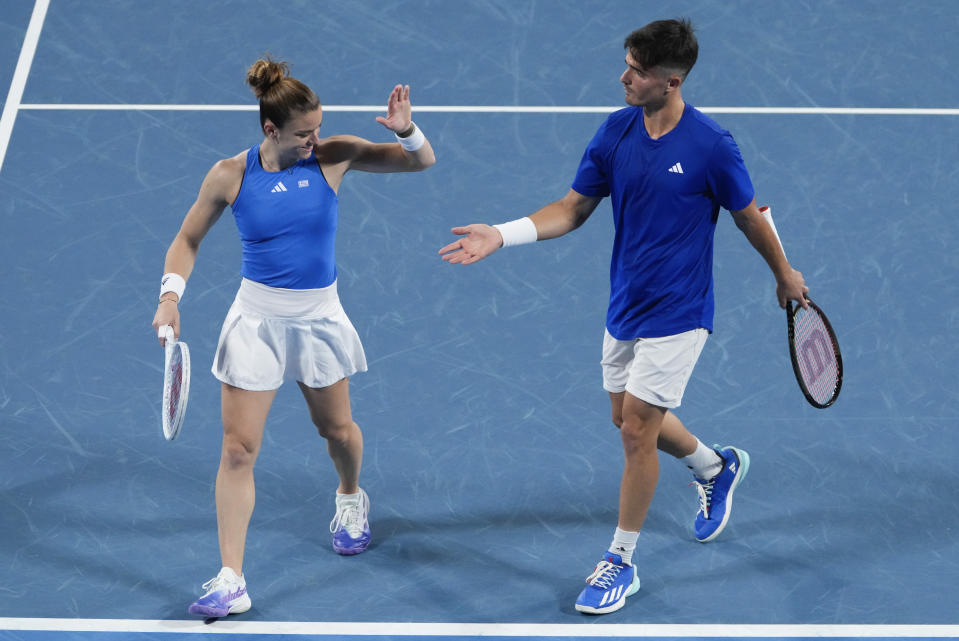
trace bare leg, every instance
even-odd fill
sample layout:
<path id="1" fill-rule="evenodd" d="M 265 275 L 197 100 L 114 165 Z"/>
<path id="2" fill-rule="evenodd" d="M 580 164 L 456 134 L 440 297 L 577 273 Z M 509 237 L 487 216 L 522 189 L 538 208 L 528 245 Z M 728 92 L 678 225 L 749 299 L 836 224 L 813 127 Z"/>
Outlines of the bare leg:
<path id="1" fill-rule="evenodd" d="M 362 462 L 363 448 L 363 437 L 359 426 L 353 421 L 349 396 L 348 379 L 345 378 L 325 388 L 311 388 L 299 382 L 299 385 L 309 407 L 311 418 L 319 433 L 327 442 L 328 451 L 339 476 L 338 492 L 344 494 L 352 494 L 359 491 L 358 481 Z"/>
<path id="2" fill-rule="evenodd" d="M 657 442 L 658 449 L 677 458 L 682 458 L 691 454 L 697 449 L 697 438 L 689 432 L 675 414 L 667 409 Z M 623 403 L 626 392 L 609 393 L 612 412 L 612 420 L 615 426 L 621 428 L 623 419 Z"/>
<path id="3" fill-rule="evenodd" d="M 698 444 L 697 438 L 691 433 L 686 428 L 676 415 L 671 412 L 667 411 L 663 422 L 658 441 L 658 448 L 676 458 L 682 458 L 695 452 Z"/>
<path id="4" fill-rule="evenodd" d="M 247 391 L 223 384 L 221 390 L 221 408 L 224 431 L 220 464 L 216 480 L 216 505 L 220 551 L 223 566 L 232 568 L 238 575 L 242 574 L 246 534 L 255 503 L 255 491 L 253 469 L 261 444 L 266 418 L 277 391 Z"/>
<path id="5" fill-rule="evenodd" d="M 659 468 L 658 463 L 657 441 L 667 410 L 649 404 L 625 392 L 622 409 L 622 421 L 620 428 L 625 457 L 625 463 L 619 499 L 619 526 L 622 530 L 636 532 L 641 530 L 654 494 L 658 479 Z"/>
<path id="6" fill-rule="evenodd" d="M 625 392 L 610 393 L 613 423 L 621 429 L 626 461 L 621 486 L 619 528 L 634 532 L 640 531 L 644 522 L 656 488 L 659 470 L 657 448 L 679 459 L 693 453 L 697 445 L 697 440 L 674 414 L 666 409 L 649 404 Z"/>

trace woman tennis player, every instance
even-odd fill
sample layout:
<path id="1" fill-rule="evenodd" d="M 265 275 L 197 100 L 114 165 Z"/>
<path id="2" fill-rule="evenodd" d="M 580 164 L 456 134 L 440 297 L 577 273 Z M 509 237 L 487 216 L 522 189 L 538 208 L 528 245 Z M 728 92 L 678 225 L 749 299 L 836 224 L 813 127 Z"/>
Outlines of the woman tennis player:
<path id="1" fill-rule="evenodd" d="M 431 145 L 411 120 L 410 87 L 397 85 L 388 96 L 387 116 L 375 119 L 395 134 L 397 143 L 379 144 L 354 136 L 318 137 L 323 115 L 319 99 L 309 87 L 289 75 L 288 64 L 267 58 L 256 61 L 247 71 L 247 81 L 258 99 L 263 141 L 235 156 L 218 161 L 206 175 L 198 195 L 167 252 L 159 302 L 153 326 L 171 325 L 180 335 L 178 304 L 194 264 L 200 243 L 228 204 L 232 209 L 242 242 L 242 282 L 222 327 L 211 371 L 222 382 L 221 399 L 224 436 L 216 486 L 216 506 L 222 570 L 203 586 L 206 593 L 189 607 L 190 613 L 219 618 L 252 607 L 242 570 L 246 534 L 255 501 L 253 469 L 261 444 L 266 419 L 277 390 L 284 380 L 296 380 L 303 394 L 312 420 L 326 444 L 339 477 L 335 515 L 331 524 L 333 548 L 344 556 L 364 552 L 370 541 L 369 498 L 358 485 L 363 446 L 362 432 L 352 418 L 347 378 L 367 368 L 360 339 L 338 300 L 334 248 L 338 206 L 337 191 L 347 171 L 396 172 L 425 170 L 436 162 Z"/>

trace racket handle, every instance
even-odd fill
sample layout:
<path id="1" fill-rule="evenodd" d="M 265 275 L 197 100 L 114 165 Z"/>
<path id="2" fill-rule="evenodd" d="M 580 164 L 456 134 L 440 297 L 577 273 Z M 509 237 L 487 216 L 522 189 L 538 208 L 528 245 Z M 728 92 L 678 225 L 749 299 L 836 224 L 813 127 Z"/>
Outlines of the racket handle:
<path id="1" fill-rule="evenodd" d="M 171 346 L 176 343 L 176 340 L 172 326 L 168 325 L 163 325 L 158 328 L 158 337 L 165 340 L 167 346 Z"/>
<path id="2" fill-rule="evenodd" d="M 764 206 L 759 208 L 760 212 L 769 225 L 772 230 L 775 237 L 780 246 L 783 251 L 785 257 L 785 251 L 780 238 L 776 227 L 771 214 L 771 206 Z"/>

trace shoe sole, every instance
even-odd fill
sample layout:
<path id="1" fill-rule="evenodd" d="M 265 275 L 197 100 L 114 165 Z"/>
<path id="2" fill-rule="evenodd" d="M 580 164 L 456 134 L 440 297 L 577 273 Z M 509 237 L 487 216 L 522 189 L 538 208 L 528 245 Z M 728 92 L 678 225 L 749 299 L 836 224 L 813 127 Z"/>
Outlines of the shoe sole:
<path id="1" fill-rule="evenodd" d="M 590 606 L 582 605 L 577 603 L 574 607 L 578 611 L 587 614 L 605 614 L 617 611 L 625 605 L 626 598 L 636 593 L 640 588 L 640 581 L 637 572 L 629 588 L 622 597 L 612 604 L 602 608 L 594 608 Z"/>
<path id="2" fill-rule="evenodd" d="M 698 542 L 705 543 L 710 542 L 720 535 L 724 529 L 730 517 L 734 492 L 737 487 L 745 478 L 748 473 L 750 463 L 750 459 L 747 452 L 731 446 L 726 446 L 722 447 L 716 446 L 721 451 L 727 449 L 731 449 L 737 456 L 739 463 L 739 468 L 733 483 L 728 491 L 726 499 L 726 508 L 723 519 L 717 529 L 709 536 L 703 539 L 696 538 Z"/>

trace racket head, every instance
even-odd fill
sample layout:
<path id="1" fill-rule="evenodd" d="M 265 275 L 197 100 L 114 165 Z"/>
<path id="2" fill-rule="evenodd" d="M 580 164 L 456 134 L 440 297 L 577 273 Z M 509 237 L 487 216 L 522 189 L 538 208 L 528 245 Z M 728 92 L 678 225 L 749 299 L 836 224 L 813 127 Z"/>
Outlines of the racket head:
<path id="1" fill-rule="evenodd" d="M 808 310 L 790 300 L 787 306 L 787 315 L 790 356 L 795 376 L 802 392 L 809 403 L 817 408 L 824 409 L 832 405 L 837 399 L 841 389 L 843 378 L 843 369 L 841 353 L 835 333 L 827 317 L 815 303 L 807 298 Z"/>
<path id="2" fill-rule="evenodd" d="M 170 441 L 174 440 L 180 432 L 188 403 L 190 380 L 190 355 L 187 343 L 167 341 L 166 351 L 162 405 L 162 429 L 164 437 Z"/>

